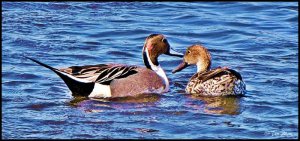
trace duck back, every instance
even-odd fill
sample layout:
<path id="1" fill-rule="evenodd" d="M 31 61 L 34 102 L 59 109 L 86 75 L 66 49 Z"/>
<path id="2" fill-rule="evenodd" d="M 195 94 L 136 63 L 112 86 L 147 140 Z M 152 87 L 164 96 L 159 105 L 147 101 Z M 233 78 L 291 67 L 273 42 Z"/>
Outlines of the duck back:
<path id="1" fill-rule="evenodd" d="M 198 95 L 213 96 L 237 95 L 244 95 L 245 93 L 245 85 L 240 74 L 237 72 L 231 69 L 223 68 L 218 68 L 205 72 L 200 72 L 193 75 L 190 80 L 186 88 L 186 92 L 189 93 Z"/>

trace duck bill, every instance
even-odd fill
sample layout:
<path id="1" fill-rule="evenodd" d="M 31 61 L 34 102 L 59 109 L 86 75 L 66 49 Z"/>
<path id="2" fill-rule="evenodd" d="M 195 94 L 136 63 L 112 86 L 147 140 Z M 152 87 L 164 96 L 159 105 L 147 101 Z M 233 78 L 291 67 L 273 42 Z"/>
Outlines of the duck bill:
<path id="1" fill-rule="evenodd" d="M 185 55 L 183 54 L 178 52 L 171 48 L 170 48 L 169 52 L 165 53 L 167 55 L 179 57 L 183 57 Z"/>
<path id="2" fill-rule="evenodd" d="M 172 72 L 173 73 L 175 73 L 182 70 L 183 69 L 189 66 L 184 60 L 183 62 L 176 67 Z"/>

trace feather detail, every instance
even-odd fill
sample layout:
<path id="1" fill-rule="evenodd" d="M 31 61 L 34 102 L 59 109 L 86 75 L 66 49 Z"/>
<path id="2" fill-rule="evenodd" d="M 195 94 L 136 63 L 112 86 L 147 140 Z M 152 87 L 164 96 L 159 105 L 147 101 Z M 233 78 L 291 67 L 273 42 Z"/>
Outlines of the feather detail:
<path id="1" fill-rule="evenodd" d="M 227 95 L 244 95 L 246 90 L 245 89 L 245 85 L 243 81 L 242 80 L 241 75 L 237 72 L 233 70 L 226 68 L 218 68 L 205 72 L 199 72 L 192 76 L 186 88 L 186 92 L 188 93 L 204 95 L 216 96 Z"/>
<path id="2" fill-rule="evenodd" d="M 100 84 L 109 85 L 111 81 L 112 81 L 115 79 L 124 78 L 130 75 L 137 73 L 137 72 L 135 69 L 138 67 L 136 66 L 132 66 L 120 65 L 112 64 L 108 65 L 104 64 L 97 64 L 99 65 L 80 66 L 73 66 L 68 68 L 62 69 L 61 70 L 75 76 L 76 77 L 85 79 L 90 80 L 93 82 L 96 82 Z"/>

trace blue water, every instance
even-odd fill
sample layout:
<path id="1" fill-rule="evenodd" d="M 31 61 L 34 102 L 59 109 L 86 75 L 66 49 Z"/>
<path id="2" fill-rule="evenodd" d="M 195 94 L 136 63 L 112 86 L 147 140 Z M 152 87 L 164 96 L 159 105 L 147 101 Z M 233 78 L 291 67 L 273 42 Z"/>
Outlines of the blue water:
<path id="1" fill-rule="evenodd" d="M 179 2 L 107 2 L 103 3 L 83 2 L 2 2 L 2 139 L 120 139 L 233 139 L 237 138 L 244 139 L 283 139 L 298 138 L 298 2 L 195 2 L 191 3 Z M 76 65 L 83 65 L 105 63 L 118 63 L 133 64 L 143 66 L 141 51 L 145 38 L 152 33 L 160 33 L 166 36 L 171 46 L 178 51 L 183 53 L 188 46 L 197 43 L 201 43 L 209 49 L 212 55 L 213 62 L 212 67 L 227 66 L 240 72 L 247 86 L 247 96 L 239 98 L 231 97 L 218 97 L 212 98 L 191 96 L 184 93 L 184 89 L 189 79 L 196 71 L 196 67 L 190 67 L 174 75 L 170 72 L 180 63 L 181 59 L 163 55 L 159 57 L 159 62 L 166 72 L 170 82 L 170 92 L 160 95 L 151 95 L 134 98 L 118 99 L 110 101 L 73 98 L 65 83 L 54 73 L 21 56 L 25 55 L 34 58 L 54 67 L 61 68 Z"/>

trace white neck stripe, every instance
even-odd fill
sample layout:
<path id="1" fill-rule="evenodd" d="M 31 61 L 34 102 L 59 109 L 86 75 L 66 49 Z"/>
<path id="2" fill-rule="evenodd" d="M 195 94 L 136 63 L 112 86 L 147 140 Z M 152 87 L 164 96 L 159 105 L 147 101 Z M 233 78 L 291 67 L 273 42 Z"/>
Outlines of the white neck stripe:
<path id="1" fill-rule="evenodd" d="M 151 69 L 155 71 L 155 70 L 159 69 L 157 67 L 159 66 L 154 65 L 149 56 L 148 49 L 146 49 L 146 53 L 147 61 L 149 62 Z"/>
<path id="2" fill-rule="evenodd" d="M 157 73 L 164 81 L 166 86 L 164 90 L 164 92 L 167 92 L 169 89 L 169 82 L 167 77 L 164 71 L 159 64 L 158 66 L 157 66 L 153 64 L 149 56 L 148 49 L 145 49 L 148 62 L 149 62 L 151 69 Z"/>

